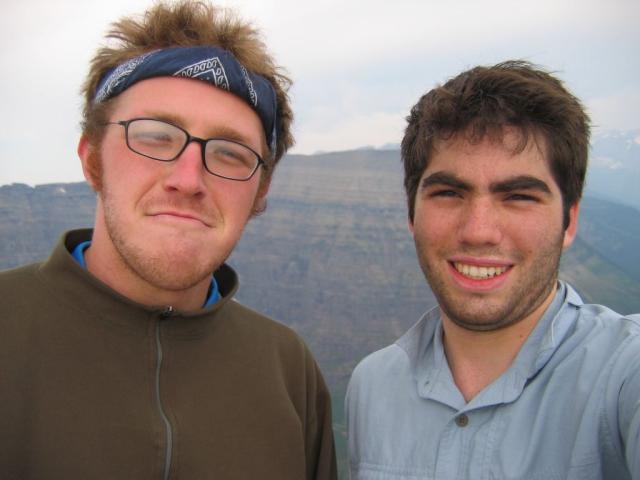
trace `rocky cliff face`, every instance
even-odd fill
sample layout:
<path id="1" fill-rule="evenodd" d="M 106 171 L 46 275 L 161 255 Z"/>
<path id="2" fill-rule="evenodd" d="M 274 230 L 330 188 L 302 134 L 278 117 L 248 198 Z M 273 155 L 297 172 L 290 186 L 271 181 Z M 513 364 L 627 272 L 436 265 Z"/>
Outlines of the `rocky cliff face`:
<path id="1" fill-rule="evenodd" d="M 79 226 L 92 227 L 95 208 L 95 195 L 86 183 L 74 183 L 70 184 L 51 184 L 38 186 L 34 188 L 21 184 L 0 186 L 0 268 L 8 268 L 42 259 L 46 257 L 62 231 Z"/>
<path id="2" fill-rule="evenodd" d="M 413 243 L 407 228 L 405 202 L 398 151 L 361 150 L 310 156 L 291 155 L 284 159 L 275 176 L 266 213 L 250 221 L 244 236 L 229 262 L 239 271 L 241 283 L 238 299 L 297 329 L 307 340 L 323 366 L 331 385 L 343 386 L 356 362 L 364 355 L 393 341 L 436 302 L 417 264 Z M 640 257 L 636 246 L 640 243 L 640 211 L 589 196 L 584 200 L 578 240 L 563 258 L 561 276 L 571 281 L 588 301 L 607 304 L 623 312 L 640 311 Z M 41 185 L 34 188 L 18 184 L 0 187 L 0 268 L 7 268 L 45 258 L 61 233 L 67 229 L 92 226 L 95 207 L 95 195 L 85 183 Z"/>

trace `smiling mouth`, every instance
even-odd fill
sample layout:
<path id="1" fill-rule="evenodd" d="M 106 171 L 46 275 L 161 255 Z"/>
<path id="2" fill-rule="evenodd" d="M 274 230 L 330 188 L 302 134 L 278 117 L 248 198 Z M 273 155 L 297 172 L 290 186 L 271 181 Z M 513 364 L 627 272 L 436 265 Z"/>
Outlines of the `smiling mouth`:
<path id="1" fill-rule="evenodd" d="M 511 267 L 503 266 L 480 266 L 467 264 L 459 262 L 454 262 L 453 265 L 457 272 L 466 277 L 475 280 L 485 280 L 494 278 L 504 274 Z"/>

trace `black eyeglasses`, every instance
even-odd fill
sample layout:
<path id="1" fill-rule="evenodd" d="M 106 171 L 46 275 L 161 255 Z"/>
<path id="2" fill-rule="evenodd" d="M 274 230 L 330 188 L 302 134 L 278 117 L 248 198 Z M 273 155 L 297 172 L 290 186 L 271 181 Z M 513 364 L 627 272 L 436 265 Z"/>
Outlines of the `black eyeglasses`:
<path id="1" fill-rule="evenodd" d="M 196 142 L 200 144 L 203 164 L 206 170 L 213 175 L 230 180 L 243 181 L 249 180 L 264 162 L 260 155 L 248 146 L 233 140 L 217 138 L 205 139 L 191 136 L 187 131 L 178 126 L 162 120 L 147 118 L 136 118 L 124 121 L 107 122 L 108 125 L 122 125 L 125 129 L 126 144 L 131 151 L 155 160 L 168 162 L 177 159 L 191 142 Z"/>

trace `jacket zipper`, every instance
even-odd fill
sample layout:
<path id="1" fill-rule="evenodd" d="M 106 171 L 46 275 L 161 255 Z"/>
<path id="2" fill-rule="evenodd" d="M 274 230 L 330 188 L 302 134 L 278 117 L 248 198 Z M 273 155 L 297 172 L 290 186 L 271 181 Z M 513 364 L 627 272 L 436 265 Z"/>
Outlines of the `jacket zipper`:
<path id="1" fill-rule="evenodd" d="M 156 324 L 155 336 L 156 344 L 156 364 L 155 387 L 156 399 L 157 405 L 160 415 L 165 427 L 166 442 L 163 480 L 168 480 L 171 465 L 173 436 L 172 427 L 166 414 L 161 399 L 160 385 L 161 369 L 163 358 L 163 353 L 160 335 L 160 328 L 162 320 L 166 319 L 172 315 L 174 311 L 173 307 L 167 306 L 160 315 L 160 319 Z"/>

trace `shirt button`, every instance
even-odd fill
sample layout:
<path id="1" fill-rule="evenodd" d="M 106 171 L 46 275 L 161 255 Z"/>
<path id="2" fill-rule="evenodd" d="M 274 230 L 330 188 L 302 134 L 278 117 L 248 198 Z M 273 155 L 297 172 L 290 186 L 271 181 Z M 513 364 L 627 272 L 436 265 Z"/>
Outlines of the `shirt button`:
<path id="1" fill-rule="evenodd" d="M 455 423 L 460 427 L 464 427 L 468 425 L 469 421 L 468 416 L 465 414 L 461 414 L 455 418 Z"/>

